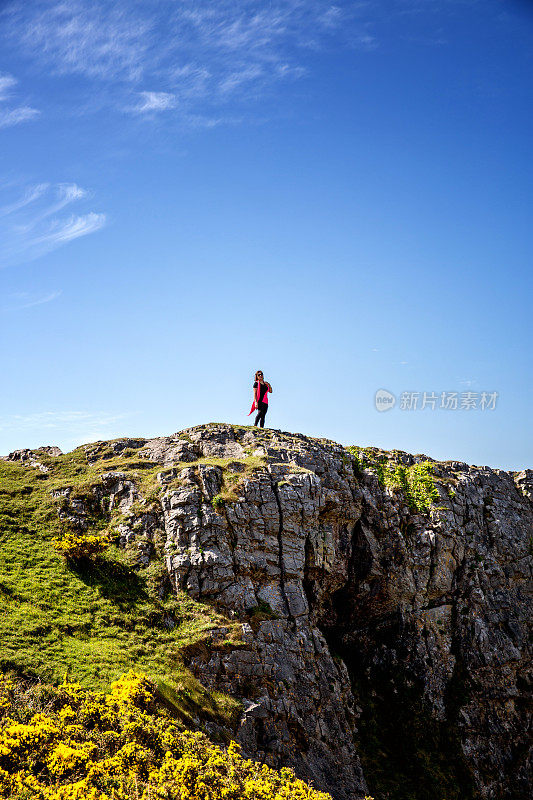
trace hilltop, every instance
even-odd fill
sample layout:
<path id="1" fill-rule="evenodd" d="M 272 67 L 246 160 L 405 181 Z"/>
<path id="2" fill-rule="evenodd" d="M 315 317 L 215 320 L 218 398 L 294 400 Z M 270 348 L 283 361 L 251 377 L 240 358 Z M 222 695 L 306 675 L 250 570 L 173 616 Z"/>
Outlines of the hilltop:
<path id="1" fill-rule="evenodd" d="M 531 777 L 531 755 L 526 734 L 530 711 L 531 541 L 533 534 L 533 471 L 513 473 L 372 448 L 349 447 L 288 432 L 212 423 L 154 439 L 128 438 L 85 445 L 64 455 L 55 447 L 16 451 L 0 461 L 0 588 L 4 612 L 0 620 L 0 661 L 3 669 L 28 686 L 75 681 L 86 691 L 104 691 L 131 669 L 148 677 L 158 703 L 186 729 L 203 733 L 222 746 L 236 739 L 245 755 L 276 769 L 291 766 L 298 776 L 340 800 L 372 794 L 375 798 L 526 798 Z"/>

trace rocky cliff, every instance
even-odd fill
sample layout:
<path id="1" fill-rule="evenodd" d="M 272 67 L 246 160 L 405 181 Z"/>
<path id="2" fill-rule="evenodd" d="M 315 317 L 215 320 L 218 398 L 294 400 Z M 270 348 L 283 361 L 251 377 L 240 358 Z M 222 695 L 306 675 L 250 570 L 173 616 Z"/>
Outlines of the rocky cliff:
<path id="1" fill-rule="evenodd" d="M 424 456 L 345 448 L 333 442 L 273 430 L 213 424 L 190 428 L 170 437 L 148 440 L 122 440 L 85 447 L 87 463 L 103 465 L 95 494 L 108 510 L 121 516 L 115 531 L 121 546 L 135 553 L 140 566 L 163 557 L 173 590 L 211 604 L 239 626 L 214 625 L 201 643 L 183 652 L 188 667 L 207 689 L 226 692 L 242 701 L 242 714 L 235 733 L 245 753 L 272 766 L 292 766 L 298 775 L 341 800 L 372 794 L 375 798 L 527 798 L 531 783 L 531 579 L 533 523 L 533 472 L 512 473 L 458 462 L 436 462 Z M 126 471 L 105 470 L 105 458 L 127 452 L 155 468 L 156 481 L 150 492 Z M 87 526 L 87 508 L 64 487 L 60 515 L 82 528 Z M 38 452 L 21 451 L 11 456 L 40 469 Z M 213 736 L 221 735 L 219 722 L 206 723 Z"/>

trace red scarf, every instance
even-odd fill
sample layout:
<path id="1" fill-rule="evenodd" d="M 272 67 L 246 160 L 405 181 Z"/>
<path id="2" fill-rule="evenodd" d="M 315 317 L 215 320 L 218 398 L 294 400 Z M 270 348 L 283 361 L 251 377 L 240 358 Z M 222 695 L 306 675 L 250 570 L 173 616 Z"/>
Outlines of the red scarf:
<path id="1" fill-rule="evenodd" d="M 252 404 L 251 409 L 248 415 L 249 416 L 255 411 L 258 406 L 260 394 L 260 389 L 261 385 L 259 381 L 257 381 L 256 394 L 255 398 Z"/>

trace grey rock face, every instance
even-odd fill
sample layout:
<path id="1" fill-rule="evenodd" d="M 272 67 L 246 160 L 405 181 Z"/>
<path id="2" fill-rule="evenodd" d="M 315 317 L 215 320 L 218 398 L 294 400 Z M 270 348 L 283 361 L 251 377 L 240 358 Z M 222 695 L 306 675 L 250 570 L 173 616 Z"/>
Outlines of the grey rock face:
<path id="1" fill-rule="evenodd" d="M 26 466 L 38 468 L 40 472 L 45 474 L 49 472 L 49 468 L 39 461 L 39 456 L 58 456 L 63 453 L 59 447 L 47 445 L 32 450 L 27 448 L 19 449 L 12 452 L 5 456 L 0 457 L 2 460 L 9 461 L 18 462 Z"/>
<path id="2" fill-rule="evenodd" d="M 154 542 L 161 539 L 163 533 L 159 528 L 161 521 L 161 515 L 146 507 L 146 502 L 137 489 L 135 483 L 122 472 L 110 471 L 100 475 L 100 482 L 92 486 L 89 496 L 77 497 L 70 486 L 52 492 L 52 496 L 57 500 L 63 501 L 58 506 L 58 517 L 74 529 L 84 531 L 88 528 L 91 515 L 103 512 L 107 515 L 114 510 L 119 512 L 122 521 L 117 525 L 118 543 L 122 547 L 134 545 L 137 552 L 137 561 L 139 565 L 147 566 L 154 555 Z"/>
<path id="3" fill-rule="evenodd" d="M 189 665 L 206 685 L 240 696 L 246 705 L 238 737 L 246 752 L 275 765 L 288 765 L 339 800 L 363 795 L 369 790 L 358 755 L 357 714 L 364 712 L 365 694 L 360 687 L 387 684 L 393 693 L 414 692 L 420 712 L 457 738 L 458 767 L 472 780 L 474 793 L 485 798 L 525 797 L 532 770 L 527 735 L 530 718 L 527 699 L 531 668 L 528 634 L 532 619 L 530 538 L 533 534 L 533 508 L 525 492 L 516 486 L 531 486 L 529 473 L 519 476 L 455 462 L 433 463 L 439 498 L 428 515 L 412 513 L 401 493 L 382 488 L 372 470 L 359 471 L 348 453 L 337 444 L 284 433 L 209 424 L 181 432 L 196 454 L 226 458 L 263 457 L 263 466 L 241 481 L 239 501 L 214 509 L 211 501 L 222 490 L 222 468 L 204 464 L 179 471 L 180 486 L 162 494 L 167 569 L 174 586 L 245 619 L 240 647 L 193 657 Z M 155 461 L 170 464 L 176 440 L 149 444 Z M 426 459 L 399 453 L 399 461 L 410 465 Z M 328 642 L 345 658 L 332 657 Z M 252 612 L 270 607 L 274 614 L 268 615 Z"/>
<path id="4" fill-rule="evenodd" d="M 146 440 L 137 438 L 124 438 L 110 441 L 101 441 L 88 445 L 84 447 L 86 459 L 88 464 L 92 464 L 99 460 L 112 458 L 118 456 L 123 455 L 129 451 L 134 451 L 141 447 L 145 444 Z"/>
<path id="5" fill-rule="evenodd" d="M 53 457 L 56 457 L 62 455 L 62 452 L 60 448 L 56 446 L 46 445 L 47 446 L 42 446 L 38 448 L 35 452 L 39 453 L 43 453 Z"/>
<path id="6" fill-rule="evenodd" d="M 200 455 L 200 450 L 178 434 L 174 436 L 166 437 L 161 437 L 149 440 L 139 453 L 140 457 L 145 458 L 165 466 L 178 462 L 195 461 Z"/>
<path id="7" fill-rule="evenodd" d="M 533 502 L 533 469 L 526 469 L 513 475 L 515 483 L 523 495 Z"/>
<path id="8" fill-rule="evenodd" d="M 174 588 L 213 604 L 243 624 L 240 641 L 226 641 L 227 627 L 211 631 L 211 645 L 189 655 L 187 664 L 206 686 L 238 696 L 245 707 L 237 735 L 245 754 L 275 766 L 292 766 L 298 775 L 341 800 L 365 796 L 390 797 L 383 774 L 389 771 L 396 781 L 410 778 L 402 763 L 419 757 L 425 780 L 435 766 L 431 787 L 447 798 L 529 799 L 532 771 L 530 744 L 533 496 L 533 471 L 513 474 L 457 462 L 432 462 L 439 497 L 426 514 L 411 511 L 402 492 L 382 487 L 373 469 L 362 469 L 356 459 L 337 443 L 276 431 L 209 424 L 143 443 L 138 455 L 160 465 L 160 511 L 145 507 L 136 487 L 121 472 L 104 474 L 97 493 L 127 518 L 119 534 L 124 544 L 136 540 L 142 564 L 155 556 L 151 541 L 164 542 L 165 563 Z M 394 452 L 397 463 L 410 466 L 430 458 Z"/>
<path id="9" fill-rule="evenodd" d="M 33 450 L 25 448 L 13 451 L 8 456 L 4 457 L 4 460 L 11 461 L 18 461 L 23 463 L 27 462 L 29 463 L 34 460 L 36 454 L 42 454 L 52 456 L 54 457 L 63 454 L 60 448 L 56 446 L 46 445 L 47 446 L 42 446 Z"/>

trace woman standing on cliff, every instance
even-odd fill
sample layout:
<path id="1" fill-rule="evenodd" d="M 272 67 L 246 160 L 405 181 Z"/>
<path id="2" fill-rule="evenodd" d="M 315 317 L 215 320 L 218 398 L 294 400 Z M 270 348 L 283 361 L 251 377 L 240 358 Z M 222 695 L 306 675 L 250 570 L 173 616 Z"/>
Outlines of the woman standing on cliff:
<path id="1" fill-rule="evenodd" d="M 271 386 L 268 382 L 264 381 L 263 371 L 257 371 L 255 375 L 255 380 L 253 384 L 253 400 L 252 407 L 250 414 L 257 408 L 257 413 L 254 424 L 256 426 L 264 427 L 265 417 L 268 407 L 268 393 L 272 392 Z"/>

